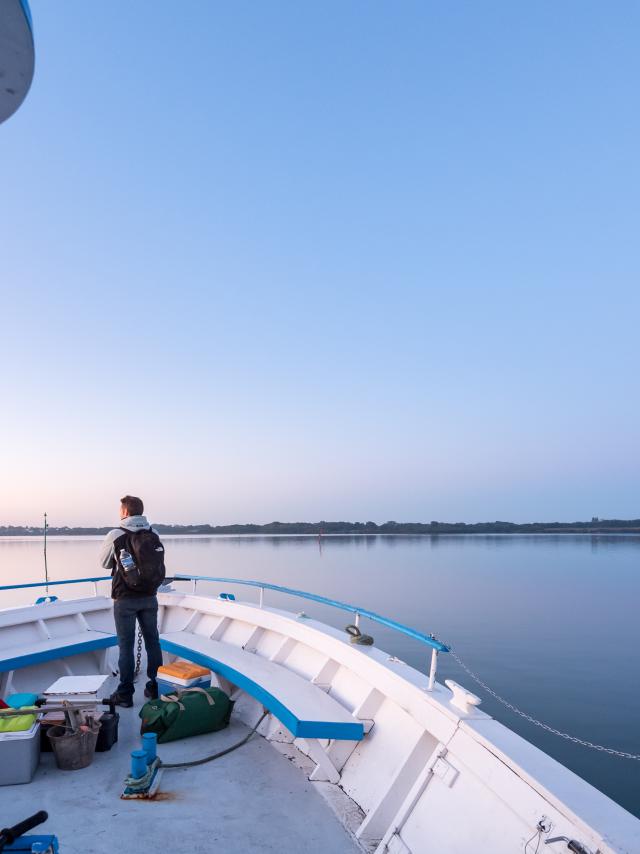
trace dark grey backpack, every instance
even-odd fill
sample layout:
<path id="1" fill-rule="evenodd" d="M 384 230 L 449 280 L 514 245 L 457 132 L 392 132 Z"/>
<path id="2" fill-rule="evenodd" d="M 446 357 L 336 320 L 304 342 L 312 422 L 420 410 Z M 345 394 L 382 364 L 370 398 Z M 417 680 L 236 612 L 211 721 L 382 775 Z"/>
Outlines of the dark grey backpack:
<path id="1" fill-rule="evenodd" d="M 149 528 L 134 532 L 123 529 L 127 536 L 121 548 L 125 548 L 131 555 L 136 565 L 135 569 L 125 571 L 121 564 L 119 550 L 115 553 L 121 576 L 129 589 L 141 595 L 154 595 L 165 579 L 164 548 L 158 535 Z M 119 538 L 119 546 L 123 540 Z"/>

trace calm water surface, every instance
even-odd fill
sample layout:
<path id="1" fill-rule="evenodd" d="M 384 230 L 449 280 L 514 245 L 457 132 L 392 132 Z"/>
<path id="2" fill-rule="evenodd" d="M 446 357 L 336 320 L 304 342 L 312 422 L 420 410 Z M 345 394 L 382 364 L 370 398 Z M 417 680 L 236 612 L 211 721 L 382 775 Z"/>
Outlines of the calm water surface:
<path id="1" fill-rule="evenodd" d="M 166 537 L 168 571 L 258 579 L 311 591 L 379 612 L 450 643 L 467 665 L 504 697 L 530 714 L 584 739 L 640 755 L 639 709 L 640 705 L 640 632 L 638 609 L 640 589 L 640 536 L 547 535 L 323 537 L 322 542 L 310 537 Z M 440 656 L 438 679 L 452 677 L 483 696 L 482 708 L 579 774 L 636 815 L 640 815 L 640 762 L 614 758 L 559 739 L 522 720 L 481 691 L 447 654 Z M 96 554 L 100 538 L 50 538 L 47 551 L 51 579 L 97 575 Z M 42 540 L 4 538 L 0 540 L 0 584 L 37 581 L 43 578 Z M 425 670 L 429 653 L 420 644 L 375 624 L 362 627 L 374 635 L 378 646 Z M 309 602 L 267 592 L 265 602 L 312 615 L 340 628 L 348 622 L 346 614 Z M 33 590 L 2 594 L 1 607 L 33 602 Z M 257 590 L 225 588 L 247 598 L 256 598 Z M 91 593 L 92 587 L 78 586 L 74 595 Z M 202 592 L 221 588 L 203 585 Z"/>

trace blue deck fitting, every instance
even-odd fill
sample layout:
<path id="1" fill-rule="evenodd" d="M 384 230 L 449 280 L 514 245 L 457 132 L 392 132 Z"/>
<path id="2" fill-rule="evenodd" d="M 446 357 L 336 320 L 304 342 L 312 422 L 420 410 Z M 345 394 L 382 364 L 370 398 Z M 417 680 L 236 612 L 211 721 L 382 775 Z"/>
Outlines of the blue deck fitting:
<path id="1" fill-rule="evenodd" d="M 4 846 L 3 852 L 28 852 L 31 854 L 58 854 L 59 850 L 59 845 L 57 837 L 52 835 L 30 835 L 20 837 L 12 843 Z"/>
<path id="2" fill-rule="evenodd" d="M 141 749 L 137 749 L 131 752 L 131 778 L 141 779 L 147 772 L 147 754 L 145 750 Z"/>
<path id="3" fill-rule="evenodd" d="M 147 766 L 154 762 L 157 757 L 157 733 L 147 732 L 142 735 L 142 749 L 145 751 Z"/>

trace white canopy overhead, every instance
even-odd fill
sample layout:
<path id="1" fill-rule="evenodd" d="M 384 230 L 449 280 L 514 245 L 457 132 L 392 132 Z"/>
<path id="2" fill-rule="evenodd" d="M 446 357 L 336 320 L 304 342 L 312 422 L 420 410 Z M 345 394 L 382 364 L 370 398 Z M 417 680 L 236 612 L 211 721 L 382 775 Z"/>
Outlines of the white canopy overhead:
<path id="1" fill-rule="evenodd" d="M 27 0 L 0 0 L 0 123 L 9 118 L 19 107 L 28 93 L 34 75 L 34 46 L 30 12 Z"/>

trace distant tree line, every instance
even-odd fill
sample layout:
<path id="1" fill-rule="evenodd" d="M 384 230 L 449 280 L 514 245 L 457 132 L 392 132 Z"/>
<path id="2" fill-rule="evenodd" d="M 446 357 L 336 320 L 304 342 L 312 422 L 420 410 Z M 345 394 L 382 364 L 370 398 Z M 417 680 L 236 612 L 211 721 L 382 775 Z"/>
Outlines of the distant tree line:
<path id="1" fill-rule="evenodd" d="M 262 525 L 254 524 L 212 525 L 208 524 L 192 525 L 154 524 L 154 528 L 161 534 L 186 535 L 260 534 L 269 535 L 278 534 L 282 535 L 381 534 L 423 534 L 427 535 L 492 533 L 497 534 L 540 533 L 629 533 L 640 532 L 640 520 L 599 519 L 595 516 L 588 522 L 540 522 L 520 524 L 502 521 L 474 523 L 432 521 L 428 523 L 390 521 L 380 524 L 373 522 L 273 522 Z M 105 535 L 112 527 L 50 527 L 47 532 L 51 535 Z M 42 528 L 31 526 L 0 526 L 0 536 L 42 536 Z"/>

